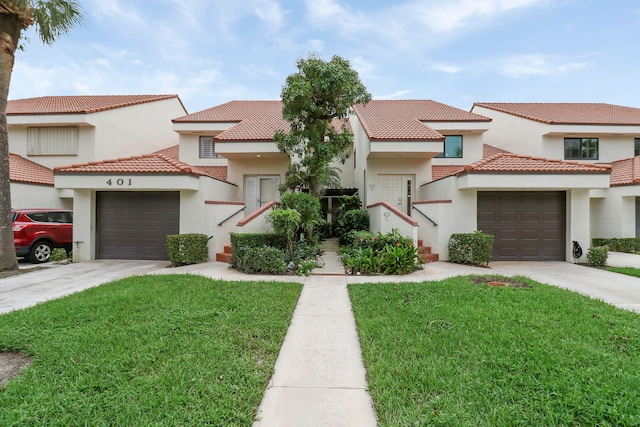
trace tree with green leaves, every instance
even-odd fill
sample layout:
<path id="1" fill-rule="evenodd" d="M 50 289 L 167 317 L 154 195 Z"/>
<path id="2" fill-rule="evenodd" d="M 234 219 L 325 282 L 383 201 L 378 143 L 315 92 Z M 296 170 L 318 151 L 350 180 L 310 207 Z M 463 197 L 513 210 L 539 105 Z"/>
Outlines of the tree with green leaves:
<path id="1" fill-rule="evenodd" d="M 0 271 L 18 269 L 13 240 L 9 169 L 8 133 L 6 112 L 10 82 L 15 59 L 15 52 L 19 48 L 22 32 L 33 25 L 43 43 L 50 45 L 61 35 L 66 33 L 72 28 L 81 22 L 82 17 L 78 3 L 72 0 L 0 0 Z"/>
<path id="2" fill-rule="evenodd" d="M 348 61 L 336 55 L 329 61 L 325 61 L 314 54 L 308 58 L 297 60 L 298 72 L 288 76 L 282 90 L 283 118 L 290 123 L 290 132 L 276 131 L 274 138 L 279 150 L 290 155 L 291 161 L 286 177 L 281 189 L 300 187 L 307 188 L 311 194 L 320 199 L 325 185 L 335 178 L 335 169 L 330 164 L 335 160 L 345 161 L 349 155 L 349 149 L 353 142 L 353 136 L 347 126 L 348 116 L 354 104 L 365 104 L 370 101 L 371 97 Z"/>

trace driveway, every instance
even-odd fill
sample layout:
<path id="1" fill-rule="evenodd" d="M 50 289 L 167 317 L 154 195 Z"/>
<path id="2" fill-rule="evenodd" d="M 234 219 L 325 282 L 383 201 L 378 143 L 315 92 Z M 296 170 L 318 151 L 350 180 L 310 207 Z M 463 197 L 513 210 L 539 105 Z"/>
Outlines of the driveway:
<path id="1" fill-rule="evenodd" d="M 114 260 L 99 260 L 65 265 L 50 263 L 39 266 L 33 266 L 20 264 L 21 269 L 41 267 L 37 270 L 0 279 L 0 313 L 6 313 L 16 309 L 25 308 L 44 301 L 57 298 L 111 281 L 134 275 L 145 274 L 166 267 L 169 261 L 136 261 Z"/>

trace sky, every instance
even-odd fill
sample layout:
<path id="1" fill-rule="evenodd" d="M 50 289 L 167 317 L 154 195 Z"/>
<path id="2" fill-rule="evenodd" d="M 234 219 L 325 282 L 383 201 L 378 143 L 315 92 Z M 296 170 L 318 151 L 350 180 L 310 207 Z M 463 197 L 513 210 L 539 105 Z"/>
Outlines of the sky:
<path id="1" fill-rule="evenodd" d="M 233 100 L 278 100 L 286 77 L 296 72 L 296 60 L 315 54 L 328 61 L 334 54 L 348 60 L 374 99 L 430 99 L 469 111 L 474 102 L 601 102 L 640 107 L 640 3 L 636 0 L 175 0 L 79 0 L 85 21 L 48 47 L 42 44 L 33 28 L 26 30 L 24 49 L 17 52 L 8 99 L 63 95 L 177 94 L 190 114 Z"/>

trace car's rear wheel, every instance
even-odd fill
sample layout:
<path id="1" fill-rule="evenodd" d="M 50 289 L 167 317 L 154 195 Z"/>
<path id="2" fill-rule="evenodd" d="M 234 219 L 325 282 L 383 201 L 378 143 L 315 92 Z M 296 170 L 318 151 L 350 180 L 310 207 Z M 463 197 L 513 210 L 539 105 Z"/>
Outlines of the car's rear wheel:
<path id="1" fill-rule="evenodd" d="M 33 263 L 43 263 L 49 261 L 53 248 L 52 244 L 46 241 L 39 241 L 33 245 L 28 256 L 28 260 Z"/>

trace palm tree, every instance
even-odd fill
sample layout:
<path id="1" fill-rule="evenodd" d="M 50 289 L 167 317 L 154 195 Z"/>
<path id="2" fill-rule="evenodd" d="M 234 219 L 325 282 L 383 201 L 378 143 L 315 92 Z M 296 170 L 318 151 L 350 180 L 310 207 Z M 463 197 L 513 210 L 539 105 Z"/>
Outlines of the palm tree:
<path id="1" fill-rule="evenodd" d="M 66 33 L 73 27 L 81 22 L 82 17 L 78 3 L 72 0 L 0 0 L 0 271 L 18 269 L 13 240 L 10 190 L 9 167 L 8 134 L 6 112 L 10 82 L 15 58 L 15 52 L 19 47 L 22 31 L 34 25 L 43 43 L 51 45 L 58 36 Z"/>

